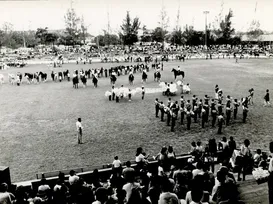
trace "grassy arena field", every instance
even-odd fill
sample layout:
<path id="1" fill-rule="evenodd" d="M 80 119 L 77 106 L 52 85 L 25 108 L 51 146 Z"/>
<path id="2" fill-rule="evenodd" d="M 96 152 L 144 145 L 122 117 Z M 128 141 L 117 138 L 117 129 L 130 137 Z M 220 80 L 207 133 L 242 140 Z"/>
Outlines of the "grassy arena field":
<path id="1" fill-rule="evenodd" d="M 0 165 L 10 167 L 12 181 L 21 181 L 35 178 L 36 173 L 111 163 L 116 154 L 123 161 L 134 159 L 136 147 L 142 146 L 147 153 L 154 155 L 158 153 L 162 145 L 172 144 L 177 154 L 188 152 L 190 148 L 190 142 L 199 140 L 204 141 L 213 137 L 219 139 L 224 136 L 233 136 L 240 145 L 245 138 L 249 138 L 253 149 L 259 148 L 267 150 L 268 144 L 272 139 L 273 125 L 273 111 L 271 107 L 262 107 L 265 89 L 269 88 L 272 95 L 273 79 L 273 60 L 240 60 L 238 64 L 231 60 L 226 60 L 193 60 L 182 62 L 169 62 L 164 65 L 162 81 L 173 81 L 173 76 L 170 69 L 180 65 L 186 74 L 185 81 L 191 84 L 192 93 L 201 98 L 206 94 L 214 97 L 214 87 L 217 83 L 223 90 L 225 96 L 229 94 L 234 98 L 240 98 L 248 94 L 248 88 L 255 88 L 254 105 L 250 107 L 249 115 L 246 124 L 241 124 L 242 108 L 239 109 L 239 119 L 229 126 L 224 128 L 222 135 L 216 135 L 217 130 L 207 126 L 205 129 L 201 129 L 199 124 L 192 124 L 192 130 L 188 131 L 178 123 L 174 133 L 154 115 L 154 99 L 158 98 L 166 103 L 168 98 L 159 93 L 147 94 L 142 102 L 140 95 L 133 96 L 132 102 L 124 100 L 119 103 L 109 101 L 104 95 L 105 91 L 110 90 L 110 83 L 109 78 L 100 78 L 99 87 L 95 89 L 89 80 L 88 87 L 84 89 L 80 86 L 78 90 L 72 89 L 72 82 L 52 82 L 50 78 L 46 83 L 27 85 L 25 81 L 20 87 L 10 85 L 6 83 L 0 87 Z M 54 70 L 75 69 L 88 69 L 94 67 L 110 67 L 114 64 L 103 64 L 81 65 L 69 64 Z M 82 145 L 77 145 L 75 121 L 80 116 L 83 121 L 84 133 Z M 43 71 L 49 74 L 53 68 L 49 68 L 45 65 L 34 65 L 20 69 L 21 72 L 28 72 Z M 149 71 L 148 76 L 148 83 L 144 86 L 148 88 L 159 88 L 158 84 L 153 81 L 153 71 Z M 117 86 L 123 85 L 128 86 L 128 76 L 120 76 L 117 81 Z M 141 87 L 141 76 L 138 72 L 135 76 L 135 87 Z M 16 73 L 19 69 L 8 69 L 0 72 L 6 76 L 6 82 L 8 73 Z M 179 94 L 172 100 L 179 100 Z M 190 99 L 193 95 L 184 95 Z"/>

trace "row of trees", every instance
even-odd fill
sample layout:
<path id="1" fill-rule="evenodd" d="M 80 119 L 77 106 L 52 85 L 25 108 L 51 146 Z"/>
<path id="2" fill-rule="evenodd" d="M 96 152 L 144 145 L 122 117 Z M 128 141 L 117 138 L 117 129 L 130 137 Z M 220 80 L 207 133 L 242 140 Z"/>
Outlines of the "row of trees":
<path id="1" fill-rule="evenodd" d="M 142 42 L 167 42 L 176 45 L 203 45 L 205 40 L 205 32 L 195 30 L 193 26 L 189 26 L 187 25 L 182 29 L 178 22 L 176 27 L 172 32 L 168 32 L 169 19 L 164 7 L 163 7 L 160 13 L 160 20 L 157 27 L 153 30 L 148 30 L 145 25 L 140 28 L 141 24 L 139 18 L 132 18 L 129 12 L 127 12 L 126 16 L 122 23 L 118 35 L 109 33 L 104 30 L 104 34 L 95 37 L 94 41 L 100 46 L 121 44 L 130 46 L 139 41 Z M 25 32 L 13 31 L 12 25 L 8 23 L 5 23 L 0 31 L 0 47 L 5 46 L 13 48 L 21 47 L 22 46 L 33 47 L 39 44 L 53 45 L 56 44 L 73 45 L 86 43 L 86 38 L 91 35 L 87 33 L 87 26 L 85 25 L 84 18 L 79 18 L 74 9 L 68 9 L 64 17 L 66 27 L 64 31 L 55 32 L 51 32 L 46 28 L 39 28 L 35 31 L 23 31 Z M 207 29 L 207 41 L 208 45 L 217 44 L 240 44 L 240 36 L 234 37 L 235 30 L 232 26 L 232 21 L 233 13 L 230 9 L 228 13 L 222 20 L 217 21 L 216 25 L 212 28 Z M 263 34 L 259 22 L 253 21 L 248 33 L 249 38 L 256 38 Z M 143 30 L 143 34 L 139 37 L 139 30 Z"/>

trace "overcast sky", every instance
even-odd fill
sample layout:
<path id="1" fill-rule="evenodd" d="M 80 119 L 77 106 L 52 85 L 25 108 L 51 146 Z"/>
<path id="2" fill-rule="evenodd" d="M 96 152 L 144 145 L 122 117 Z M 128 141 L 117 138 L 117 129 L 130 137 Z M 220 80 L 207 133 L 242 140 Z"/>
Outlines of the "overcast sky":
<path id="1" fill-rule="evenodd" d="M 195 29 L 203 30 L 205 26 L 204 10 L 210 11 L 208 18 L 208 23 L 212 23 L 216 15 L 220 13 L 222 1 L 225 15 L 230 7 L 234 12 L 233 24 L 236 30 L 246 31 L 249 27 L 249 23 L 254 19 L 260 20 L 261 29 L 269 31 L 273 31 L 273 0 L 184 0 L 97 0 L 74 0 L 73 7 L 78 15 L 84 17 L 87 25 L 89 25 L 88 29 L 89 33 L 96 35 L 102 33 L 102 29 L 107 29 L 107 14 L 108 10 L 112 32 L 117 32 L 123 19 L 126 15 L 126 11 L 130 11 L 132 16 L 138 16 L 142 24 L 146 25 L 150 29 L 155 28 L 158 24 L 160 11 L 163 3 L 165 7 L 170 20 L 169 23 L 169 30 L 172 30 L 176 24 L 176 18 L 180 4 L 180 24 L 182 27 L 187 24 L 194 25 Z M 21 30 L 36 29 L 39 27 L 49 27 L 49 29 L 60 29 L 64 28 L 64 14 L 71 4 L 71 0 L 34 0 L 30 1 L 0 0 L 0 26 L 5 22 L 9 22 L 13 24 L 15 30 Z"/>

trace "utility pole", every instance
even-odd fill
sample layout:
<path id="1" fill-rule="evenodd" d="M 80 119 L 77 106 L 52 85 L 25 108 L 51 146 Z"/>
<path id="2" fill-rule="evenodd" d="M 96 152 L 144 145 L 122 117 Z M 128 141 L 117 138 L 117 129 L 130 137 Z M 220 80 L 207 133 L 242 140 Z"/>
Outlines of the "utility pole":
<path id="1" fill-rule="evenodd" d="M 108 49 L 110 45 L 110 21 L 109 14 L 109 10 L 108 8 L 107 15 L 108 22 L 107 25 L 107 33 L 108 45 Z"/>
<path id="2" fill-rule="evenodd" d="M 176 23 L 176 32 L 178 32 L 181 27 L 180 24 L 180 0 L 179 0 L 179 4 L 177 16 Z M 176 45 L 176 46 L 178 45 L 174 42 Z M 175 40 L 176 42 L 176 39 Z"/>
<path id="3" fill-rule="evenodd" d="M 209 14 L 209 11 L 205 11 L 203 12 L 205 15 L 205 41 L 206 51 L 207 49 L 207 14 Z"/>

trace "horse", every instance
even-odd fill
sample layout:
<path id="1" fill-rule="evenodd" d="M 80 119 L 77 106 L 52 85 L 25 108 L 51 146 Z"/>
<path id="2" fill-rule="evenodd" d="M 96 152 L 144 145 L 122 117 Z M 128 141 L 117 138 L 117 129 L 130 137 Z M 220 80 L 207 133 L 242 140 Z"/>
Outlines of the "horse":
<path id="1" fill-rule="evenodd" d="M 161 77 L 161 73 L 158 71 L 157 70 L 154 74 L 154 81 L 159 82 L 160 82 Z"/>
<path id="2" fill-rule="evenodd" d="M 83 74 L 82 73 L 81 77 L 80 77 L 83 84 L 84 89 L 86 87 L 87 79 L 85 75 Z"/>
<path id="3" fill-rule="evenodd" d="M 177 70 L 174 68 L 170 71 L 173 72 L 174 72 L 174 78 L 176 79 L 177 76 L 181 75 L 183 80 L 185 76 L 184 71 Z"/>
<path id="4" fill-rule="evenodd" d="M 39 74 L 40 73 L 36 72 L 34 74 L 34 79 L 36 79 L 36 82 L 39 83 Z"/>
<path id="5" fill-rule="evenodd" d="M 110 79 L 112 85 L 115 85 L 115 83 L 117 79 L 118 78 L 114 75 L 116 74 L 111 74 Z"/>
<path id="6" fill-rule="evenodd" d="M 10 83 L 13 85 L 15 82 L 16 78 L 14 74 L 8 74 L 9 82 Z"/>
<path id="7" fill-rule="evenodd" d="M 142 82 L 146 82 L 148 77 L 148 76 L 145 71 L 143 71 L 142 76 Z"/>
<path id="8" fill-rule="evenodd" d="M 58 72 L 59 83 L 60 82 L 63 80 L 63 73 L 62 72 Z"/>
<path id="9" fill-rule="evenodd" d="M 69 70 L 65 70 L 67 71 L 63 71 L 63 76 L 64 80 L 66 78 L 68 78 L 68 76 Z"/>
<path id="10" fill-rule="evenodd" d="M 94 75 L 92 75 L 93 77 L 92 81 L 94 85 L 95 88 L 97 88 L 98 80 L 98 78 Z"/>
<path id="11" fill-rule="evenodd" d="M 0 74 L 0 84 L 2 85 L 4 82 L 4 75 L 2 74 Z"/>
<path id="12" fill-rule="evenodd" d="M 132 85 L 133 85 L 134 77 L 133 73 L 132 75 L 131 73 L 128 78 L 129 78 L 129 84 Z"/>
<path id="13" fill-rule="evenodd" d="M 25 75 L 24 75 L 27 79 L 29 85 L 32 81 L 33 83 L 34 75 L 34 74 L 29 73 L 25 73 Z"/>
<path id="14" fill-rule="evenodd" d="M 78 89 L 79 79 L 77 75 L 73 76 L 72 83 L 73 81 L 73 88 Z"/>
<path id="15" fill-rule="evenodd" d="M 47 73 L 39 72 L 39 76 L 41 76 L 41 81 L 46 82 L 47 78 Z"/>

